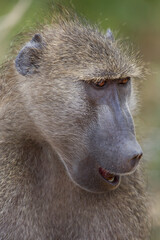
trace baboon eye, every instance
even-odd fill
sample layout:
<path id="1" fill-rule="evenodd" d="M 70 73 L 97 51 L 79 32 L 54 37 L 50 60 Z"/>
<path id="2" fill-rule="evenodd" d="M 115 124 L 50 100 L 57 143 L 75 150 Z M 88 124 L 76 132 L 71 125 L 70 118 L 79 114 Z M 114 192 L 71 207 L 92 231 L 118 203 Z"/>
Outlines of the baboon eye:
<path id="1" fill-rule="evenodd" d="M 105 80 L 101 80 L 99 81 L 95 83 L 94 82 L 94 86 L 101 88 L 105 86 L 106 85 L 106 81 Z"/>
<path id="2" fill-rule="evenodd" d="M 127 84 L 129 82 L 130 78 L 131 77 L 127 77 L 127 78 L 120 79 L 118 80 L 118 84 Z"/>

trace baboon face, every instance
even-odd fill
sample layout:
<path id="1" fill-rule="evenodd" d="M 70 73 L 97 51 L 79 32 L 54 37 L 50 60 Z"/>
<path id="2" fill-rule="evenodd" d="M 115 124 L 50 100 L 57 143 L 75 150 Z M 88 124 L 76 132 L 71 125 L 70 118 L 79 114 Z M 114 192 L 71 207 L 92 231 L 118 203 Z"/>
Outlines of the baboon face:
<path id="1" fill-rule="evenodd" d="M 56 151 L 66 168 L 68 174 L 75 184 L 88 191 L 97 192 L 103 192 L 117 188 L 121 180 L 121 175 L 132 173 L 135 169 L 142 155 L 142 149 L 136 141 L 133 122 L 130 110 L 130 104 L 132 100 L 132 77 L 134 70 L 134 64 L 130 64 L 128 58 L 122 55 L 114 42 L 110 30 L 106 36 L 102 36 L 93 30 L 80 27 L 75 32 L 75 26 L 67 30 L 66 25 L 63 29 L 55 30 L 48 30 L 48 34 L 44 33 L 42 35 L 36 34 L 30 42 L 21 50 L 16 59 L 16 68 L 21 75 L 26 76 L 21 80 L 20 89 L 27 111 L 41 135 L 52 147 Z"/>

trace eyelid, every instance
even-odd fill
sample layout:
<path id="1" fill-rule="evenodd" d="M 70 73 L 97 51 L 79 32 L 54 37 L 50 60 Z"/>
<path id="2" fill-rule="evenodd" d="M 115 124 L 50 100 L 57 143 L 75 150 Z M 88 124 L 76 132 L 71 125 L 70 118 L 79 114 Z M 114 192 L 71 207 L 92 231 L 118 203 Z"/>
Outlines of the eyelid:
<path id="1" fill-rule="evenodd" d="M 99 82 L 94 82 L 92 83 L 94 87 L 99 88 L 99 89 L 104 87 L 106 85 L 107 81 L 102 79 L 102 80 L 97 81 Z"/>
<path id="2" fill-rule="evenodd" d="M 118 79 L 118 84 L 122 84 L 123 85 L 127 84 L 130 80 L 130 77 L 125 77 L 127 78 Z"/>
<path id="3" fill-rule="evenodd" d="M 101 80 L 95 84 L 98 85 L 96 86 L 102 87 L 106 84 L 106 80 Z"/>

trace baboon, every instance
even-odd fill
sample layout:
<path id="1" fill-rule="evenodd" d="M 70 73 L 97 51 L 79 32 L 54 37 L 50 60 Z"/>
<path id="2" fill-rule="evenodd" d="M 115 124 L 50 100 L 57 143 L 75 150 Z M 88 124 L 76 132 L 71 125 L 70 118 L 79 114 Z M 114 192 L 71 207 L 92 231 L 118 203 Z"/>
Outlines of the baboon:
<path id="1" fill-rule="evenodd" d="M 142 76 L 143 66 L 139 65 L 139 60 L 118 42 L 114 37 L 110 29 L 105 33 L 101 32 L 98 28 L 76 18 L 66 18 L 60 17 L 52 21 L 52 25 L 46 25 L 34 33 L 32 39 L 19 51 L 14 61 L 10 60 L 1 67 L 0 88 L 0 232 L 0 240 L 147 240 L 149 235 L 149 221 L 146 196 L 142 170 L 142 150 L 136 139 L 134 125 L 131 112 L 134 112 L 136 97 L 135 99 L 134 84 L 137 78 Z"/>

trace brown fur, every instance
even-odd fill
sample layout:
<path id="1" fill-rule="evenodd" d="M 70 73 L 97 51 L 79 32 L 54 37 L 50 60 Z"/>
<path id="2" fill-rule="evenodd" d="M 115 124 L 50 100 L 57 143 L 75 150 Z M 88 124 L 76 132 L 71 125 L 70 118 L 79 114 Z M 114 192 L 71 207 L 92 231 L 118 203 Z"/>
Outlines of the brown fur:
<path id="1" fill-rule="evenodd" d="M 98 30 L 87 25 L 83 26 L 77 21 L 63 21 L 44 27 L 41 33 L 46 43 L 45 51 L 40 55 L 40 68 L 36 74 L 28 77 L 19 76 L 12 62 L 7 63 L 1 70 L 0 87 L 0 211 L 0 240 L 8 240 L 77 240 L 147 240 L 149 235 L 149 223 L 147 209 L 147 203 L 142 173 L 140 166 L 132 175 L 123 176 L 120 186 L 115 190 L 101 194 L 91 193 L 81 189 L 71 181 L 61 160 L 67 141 L 71 144 L 76 141 L 78 149 L 70 148 L 65 151 L 70 154 L 76 151 L 77 157 L 81 148 L 85 150 L 85 140 L 79 129 L 75 129 L 75 135 L 70 135 L 70 131 L 74 128 L 75 121 L 84 121 L 84 126 L 91 120 L 87 118 L 87 104 L 81 88 L 77 89 L 77 85 L 73 85 L 73 81 L 84 80 L 90 81 L 102 78 L 111 79 L 128 76 L 135 77 L 139 76 L 142 67 L 137 67 L 135 61 L 132 56 L 122 55 L 117 43 L 110 44 Z M 61 141 L 61 136 L 68 136 L 66 142 Z M 70 126 L 65 120 L 70 114 Z M 61 104 L 65 105 L 66 111 L 61 110 Z M 49 126 L 49 129 L 45 129 L 44 125 Z M 48 137 L 54 132 L 53 138 Z M 54 114 L 54 122 L 51 121 Z"/>

